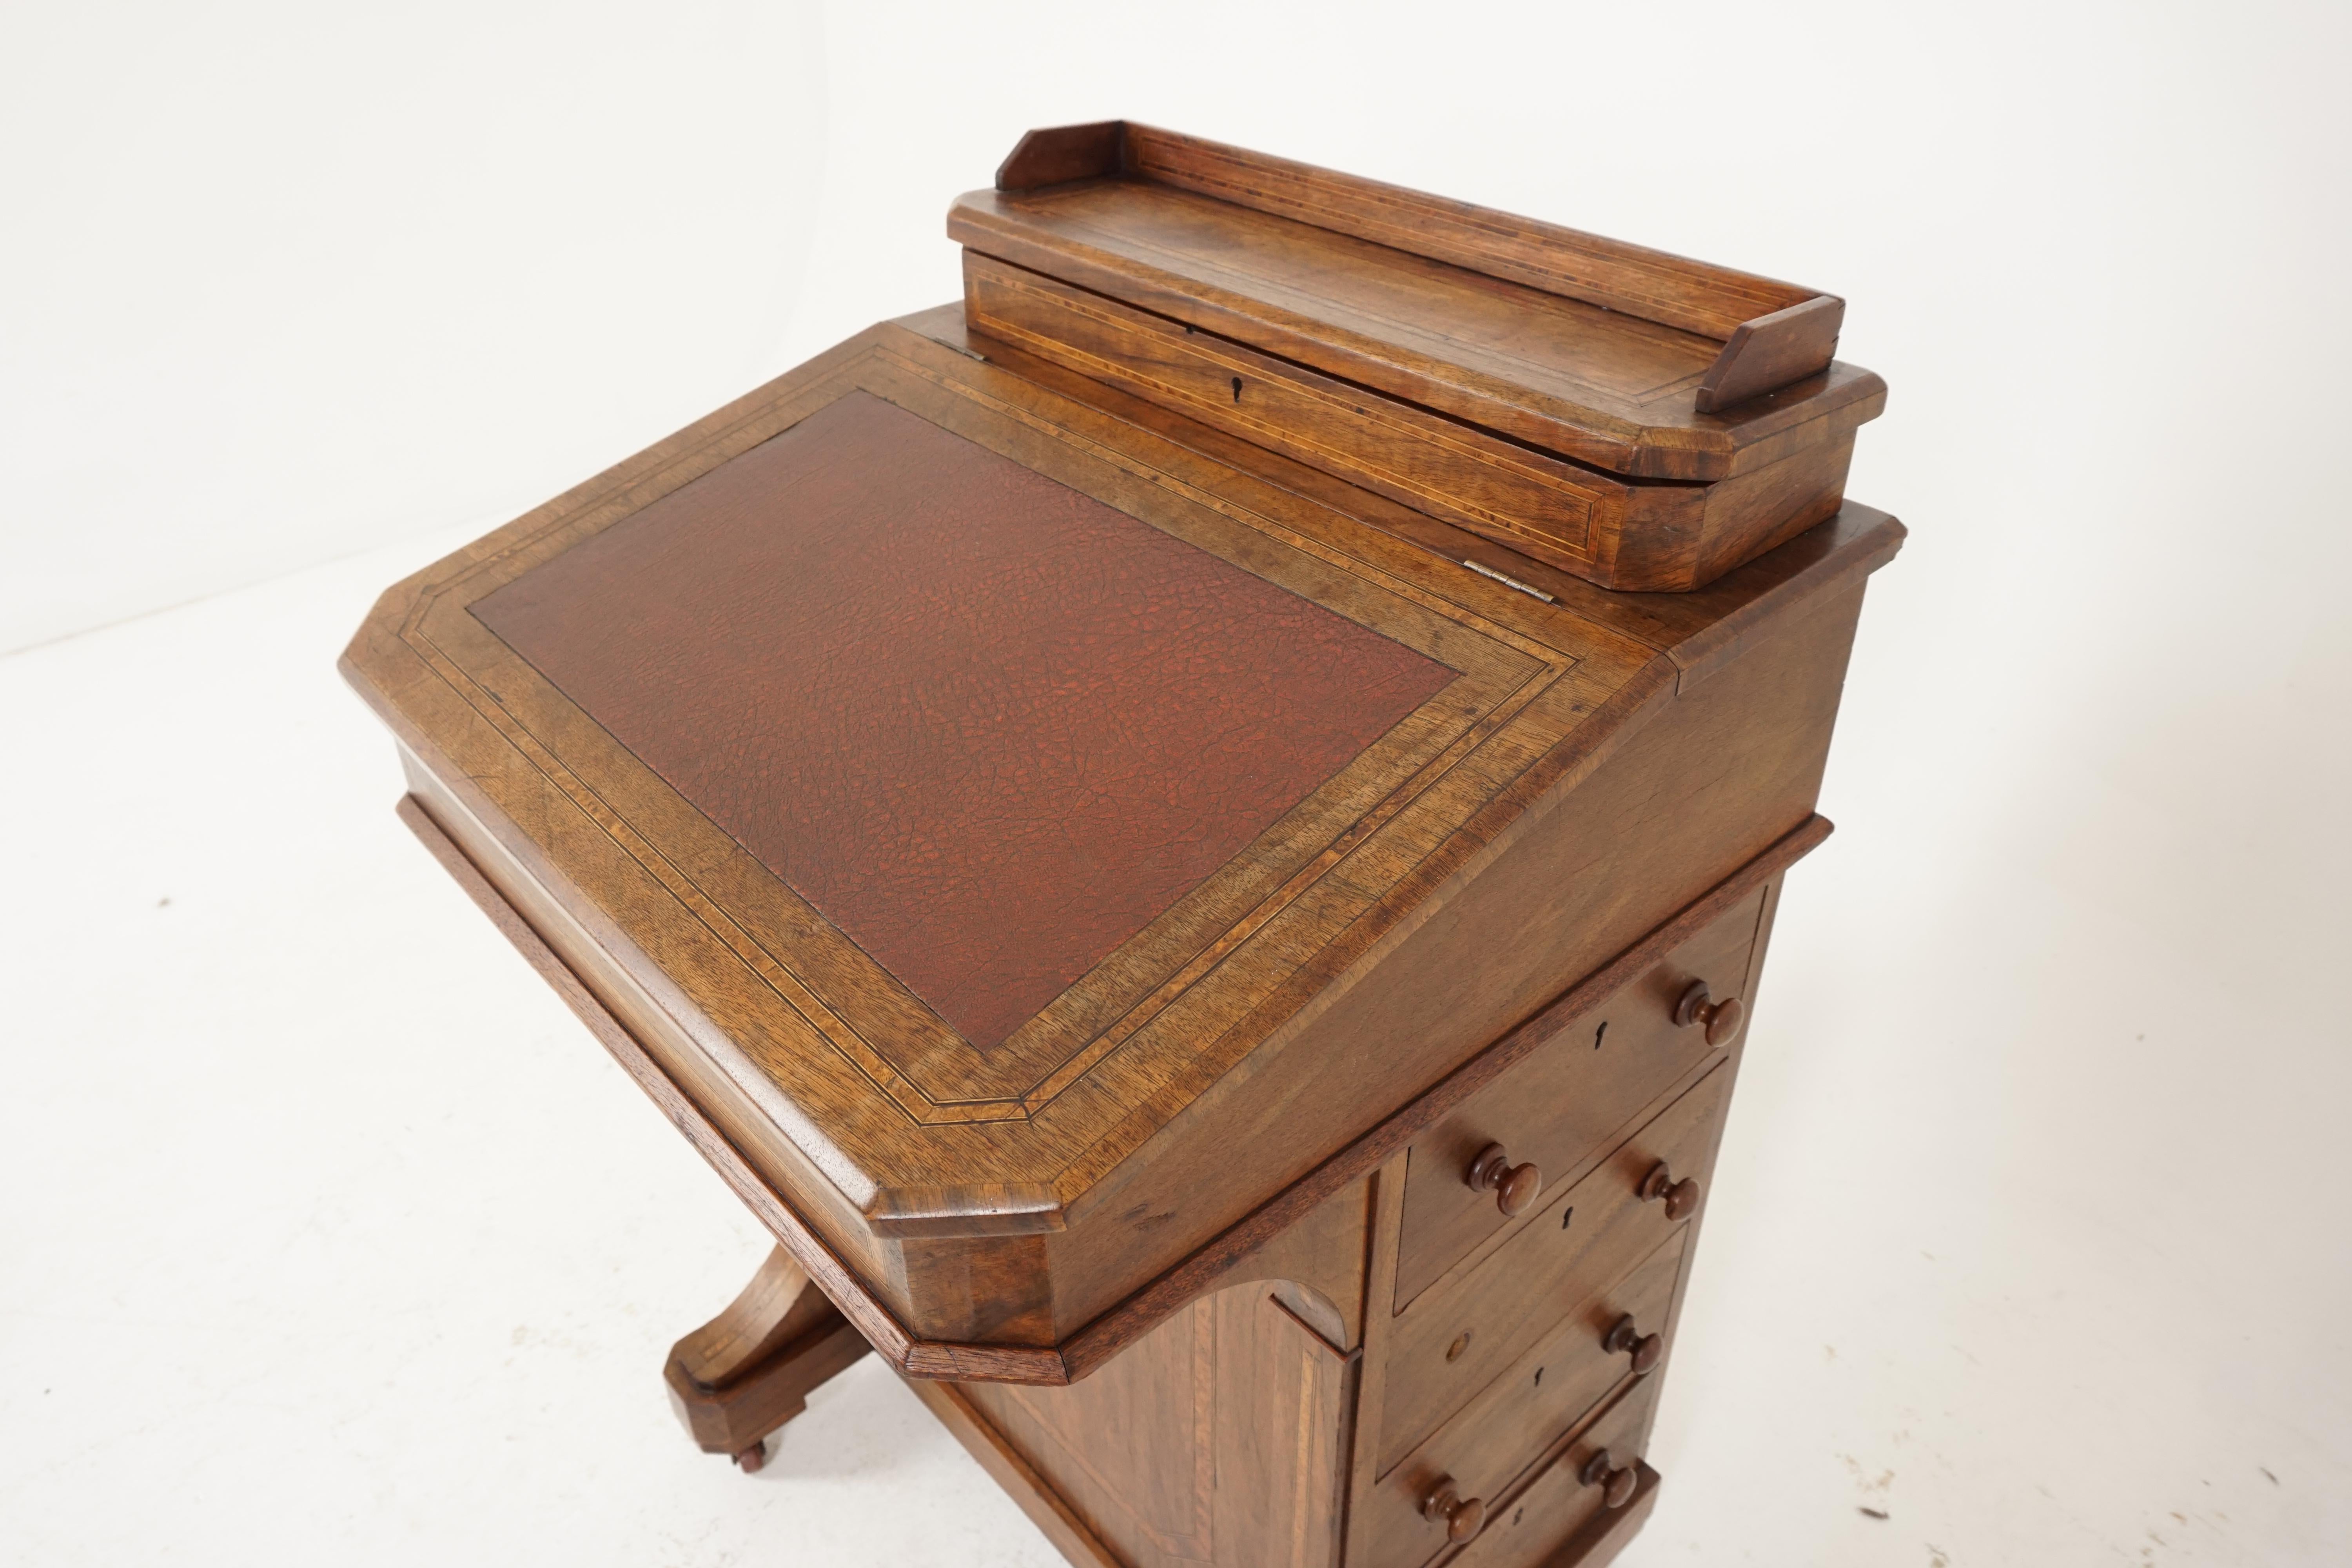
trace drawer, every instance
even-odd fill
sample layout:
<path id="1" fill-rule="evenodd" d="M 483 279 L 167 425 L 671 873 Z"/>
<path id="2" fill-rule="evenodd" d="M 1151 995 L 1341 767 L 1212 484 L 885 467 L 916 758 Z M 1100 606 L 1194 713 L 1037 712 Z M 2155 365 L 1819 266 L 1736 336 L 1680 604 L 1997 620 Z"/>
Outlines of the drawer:
<path id="1" fill-rule="evenodd" d="M 968 324 L 1044 357 L 1559 565 L 1589 565 L 1598 534 L 1614 535 L 1630 508 L 1654 507 L 1658 500 L 1687 503 L 1704 495 L 1706 486 L 1629 483 L 1251 350 L 967 249 L 964 260 Z"/>
<path id="2" fill-rule="evenodd" d="M 1607 1347 L 1612 1328 L 1630 1317 L 1639 1336 L 1663 1333 L 1682 1263 L 1685 1235 L 1678 1233 L 1616 1285 L 1584 1302 L 1383 1478 L 1364 1505 L 1372 1511 L 1366 1568 L 1414 1568 L 1446 1545 L 1445 1524 L 1424 1512 L 1423 1500 L 1449 1484 L 1460 1498 L 1492 1500 L 1503 1496 L 1520 1474 L 1633 1375 L 1633 1354 Z"/>
<path id="3" fill-rule="evenodd" d="M 1480 1265 L 1427 1293 L 1395 1321 L 1387 1369 L 1377 1474 L 1384 1475 L 1440 1425 L 1589 1300 L 1625 1276 L 1695 1217 L 1711 1164 L 1734 1075 L 1721 1065 L 1620 1146 Z M 1644 1199 L 1642 1192 L 1662 1165 L 1675 1184 L 1691 1183 L 1679 1198 Z"/>
<path id="4" fill-rule="evenodd" d="M 1557 568 L 1621 590 L 1690 590 L 1837 512 L 1860 417 L 1827 420 L 1778 460 L 1712 483 L 1631 479 L 1565 458 L 1408 402 L 1400 401 L 968 248 L 963 254 L 968 327 L 1344 479 Z"/>
<path id="5" fill-rule="evenodd" d="M 1452 1568 L 1552 1568 L 1554 1553 L 1611 1507 L 1609 1479 L 1623 1471 L 1628 1479 L 1618 1481 L 1617 1507 L 1633 1500 L 1624 1490 L 1646 1445 L 1657 1389 L 1656 1380 L 1644 1380 L 1568 1447 L 1519 1493 L 1494 1510 L 1484 1530 L 1447 1564 Z M 1559 1563 L 1558 1568 L 1570 1568 L 1573 1559 Z"/>
<path id="6" fill-rule="evenodd" d="M 1764 900 L 1761 889 L 1580 1021 L 1571 1024 L 1414 1142 L 1409 1157 L 1395 1301 L 1404 1307 L 1461 1259 L 1516 1225 L 1532 1223 L 1541 1192 L 1514 1218 L 1502 1212 L 1503 1194 L 1472 1186 L 1469 1177 L 1483 1152 L 1498 1147 L 1508 1166 L 1533 1165 L 1545 1186 L 1573 1180 L 1654 1101 L 1712 1055 L 1706 1025 L 1675 1026 L 1676 1005 L 1692 983 L 1704 982 L 1712 999 L 1743 997 Z M 1738 1033 L 1717 1027 L 1717 1037 L 1726 1045 Z"/>

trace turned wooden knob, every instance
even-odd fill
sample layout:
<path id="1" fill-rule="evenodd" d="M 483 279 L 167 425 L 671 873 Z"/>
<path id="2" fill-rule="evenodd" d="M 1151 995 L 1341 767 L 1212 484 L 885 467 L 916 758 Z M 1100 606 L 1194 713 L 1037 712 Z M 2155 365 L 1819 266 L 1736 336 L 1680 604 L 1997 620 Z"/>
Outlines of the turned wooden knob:
<path id="1" fill-rule="evenodd" d="M 1612 1354 L 1631 1353 L 1633 1370 L 1636 1375 L 1645 1374 L 1654 1367 L 1663 1351 L 1662 1337 L 1655 1333 L 1642 1335 L 1632 1314 L 1620 1317 L 1609 1329 L 1602 1341 L 1604 1351 Z"/>
<path id="2" fill-rule="evenodd" d="M 1673 1013 L 1673 1021 L 1678 1027 L 1702 1026 L 1707 1045 L 1721 1047 L 1736 1037 L 1744 1022 L 1744 1005 L 1737 996 L 1717 1002 L 1712 1000 L 1706 982 L 1695 980 L 1682 994 Z"/>
<path id="3" fill-rule="evenodd" d="M 1538 1168 L 1531 1163 L 1511 1164 L 1502 1145 L 1496 1143 L 1487 1145 L 1475 1158 L 1465 1172 L 1466 1184 L 1475 1190 L 1496 1192 L 1500 1212 L 1507 1217 L 1522 1212 L 1540 1192 L 1542 1177 Z"/>
<path id="4" fill-rule="evenodd" d="M 1623 1507 L 1630 1499 L 1637 1483 L 1636 1474 L 1631 1467 L 1617 1467 L 1609 1450 L 1603 1449 L 1592 1455 L 1579 1476 L 1584 1485 L 1601 1487 L 1604 1507 L 1613 1510 Z"/>
<path id="5" fill-rule="evenodd" d="M 1426 1519 L 1444 1521 L 1449 1542 L 1457 1544 L 1470 1541 L 1479 1533 L 1486 1520 L 1486 1504 L 1482 1499 L 1460 1499 L 1453 1478 L 1444 1477 L 1438 1481 L 1423 1500 L 1422 1511 Z"/>
<path id="6" fill-rule="evenodd" d="M 1680 1221 L 1695 1210 L 1700 1196 L 1700 1188 L 1696 1180 L 1690 1178 L 1675 1181 L 1667 1163 L 1661 1162 L 1651 1170 L 1641 1184 L 1637 1194 L 1643 1202 L 1664 1200 L 1666 1215 L 1670 1222 Z"/>

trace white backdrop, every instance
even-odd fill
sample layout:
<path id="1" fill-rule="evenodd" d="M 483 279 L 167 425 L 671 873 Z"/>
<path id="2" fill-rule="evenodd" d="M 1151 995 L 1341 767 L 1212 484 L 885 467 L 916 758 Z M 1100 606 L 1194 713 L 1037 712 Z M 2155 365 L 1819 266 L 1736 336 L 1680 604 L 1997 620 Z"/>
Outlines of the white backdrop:
<path id="1" fill-rule="evenodd" d="M 1657 1457 L 1675 1481 L 1642 1562 L 2322 1563 L 2352 1554 L 2352 1213 L 2334 1159 L 2352 1068 L 2342 991 L 2352 868 L 2352 637 L 2341 610 L 2352 531 L 2338 476 L 2352 163 L 2351 8 L 2327 4 L 1321 5 L 46 5 L 0 11 L 0 648 L 24 648 L 393 542 L 483 531 L 866 324 L 951 298 L 958 275 L 941 218 L 1028 127 L 1125 115 L 1801 281 L 1850 300 L 1842 355 L 1888 378 L 1889 412 L 1863 431 L 1850 492 L 1907 521 L 1913 542 L 1873 586 L 1823 805 L 1843 831 L 1792 882 Z"/>
<path id="2" fill-rule="evenodd" d="M 788 4 L 311 5 L 230 0 L 192 5 L 13 1 L 0 17 L 0 461 L 6 472 L 0 650 L 41 641 L 453 523 L 501 521 L 773 372 L 819 224 L 815 201 L 827 157 L 826 74 L 817 13 Z"/>

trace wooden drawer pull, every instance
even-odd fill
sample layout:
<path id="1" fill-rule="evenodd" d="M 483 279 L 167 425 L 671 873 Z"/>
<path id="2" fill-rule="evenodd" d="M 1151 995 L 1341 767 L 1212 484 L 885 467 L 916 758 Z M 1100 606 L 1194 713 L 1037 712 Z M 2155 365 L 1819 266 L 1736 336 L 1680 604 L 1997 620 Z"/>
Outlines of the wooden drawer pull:
<path id="1" fill-rule="evenodd" d="M 1651 1170 L 1637 1190 L 1637 1195 L 1644 1202 L 1664 1200 L 1669 1222 L 1678 1222 L 1694 1211 L 1700 1197 L 1699 1184 L 1693 1178 L 1675 1179 L 1667 1163 L 1661 1162 Z"/>
<path id="2" fill-rule="evenodd" d="M 1712 1000 L 1706 981 L 1694 981 L 1682 994 L 1673 1013 L 1673 1021 L 1678 1027 L 1703 1026 L 1706 1044 L 1718 1047 L 1725 1047 L 1737 1036 L 1744 1021 L 1744 1005 L 1738 996 L 1717 1002 Z"/>
<path id="3" fill-rule="evenodd" d="M 1473 1190 L 1496 1192 L 1500 1212 L 1507 1216 L 1516 1215 L 1530 1205 L 1542 1188 L 1541 1172 L 1532 1163 L 1512 1165 L 1502 1145 L 1490 1143 L 1475 1157 L 1465 1173 L 1465 1182 Z"/>
<path id="4" fill-rule="evenodd" d="M 1601 1487 L 1604 1507 L 1612 1510 L 1623 1507 L 1630 1499 L 1637 1484 L 1637 1476 L 1631 1467 L 1617 1468 L 1609 1450 L 1603 1449 L 1593 1454 L 1579 1474 L 1583 1485 Z"/>
<path id="5" fill-rule="evenodd" d="M 1604 1336 L 1602 1345 L 1605 1352 L 1611 1354 L 1631 1353 L 1633 1372 L 1637 1375 L 1645 1374 L 1654 1368 L 1663 1352 L 1662 1337 L 1655 1333 L 1642 1335 L 1632 1314 L 1620 1316 Z"/>
<path id="6" fill-rule="evenodd" d="M 1441 1478 L 1423 1499 L 1421 1510 L 1425 1519 L 1445 1522 L 1448 1542 L 1458 1544 L 1470 1541 L 1480 1532 L 1486 1519 L 1486 1505 L 1482 1499 L 1461 1499 L 1451 1476 Z"/>

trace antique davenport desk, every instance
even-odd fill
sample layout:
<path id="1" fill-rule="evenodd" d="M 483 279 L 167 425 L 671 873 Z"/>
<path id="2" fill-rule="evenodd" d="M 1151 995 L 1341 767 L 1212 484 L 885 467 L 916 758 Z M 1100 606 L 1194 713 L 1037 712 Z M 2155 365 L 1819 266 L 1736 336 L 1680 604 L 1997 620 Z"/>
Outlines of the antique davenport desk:
<path id="1" fill-rule="evenodd" d="M 343 668 L 398 737 L 410 825 L 777 1238 L 743 1296 L 673 1351 L 667 1384 L 701 1446 L 754 1468 L 813 1386 L 871 1350 L 899 1373 L 1071 1560 L 1083 1564 L 1601 1564 L 1639 1528 L 1660 1482 L 1643 1459 L 1785 871 L 1830 832 L 1813 808 L 1867 576 L 1900 547 L 1901 526 L 1842 497 L 1857 427 L 1884 406 L 1882 381 L 1832 359 L 1843 302 L 1804 289 L 1205 142 L 1119 122 L 1032 133 L 948 224 L 964 248 L 964 300 L 866 332 L 394 588 L 360 629 Z"/>

